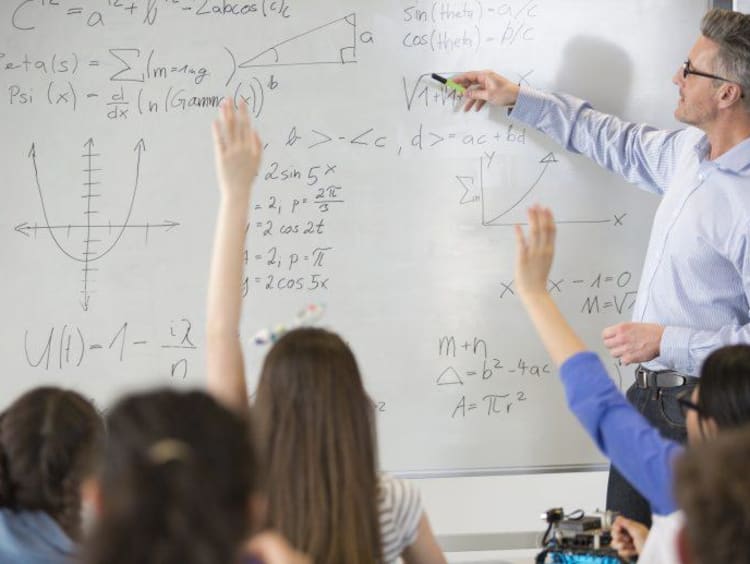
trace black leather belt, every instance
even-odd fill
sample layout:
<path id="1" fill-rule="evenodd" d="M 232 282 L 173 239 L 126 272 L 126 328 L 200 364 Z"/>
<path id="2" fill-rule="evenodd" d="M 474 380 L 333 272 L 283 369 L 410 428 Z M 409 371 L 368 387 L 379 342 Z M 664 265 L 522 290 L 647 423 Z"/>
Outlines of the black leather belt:
<path id="1" fill-rule="evenodd" d="M 635 371 L 635 383 L 638 388 L 669 388 L 687 385 L 696 385 L 700 379 L 696 377 L 685 375 L 678 372 L 669 370 L 659 371 L 650 370 L 642 366 L 638 366 Z"/>

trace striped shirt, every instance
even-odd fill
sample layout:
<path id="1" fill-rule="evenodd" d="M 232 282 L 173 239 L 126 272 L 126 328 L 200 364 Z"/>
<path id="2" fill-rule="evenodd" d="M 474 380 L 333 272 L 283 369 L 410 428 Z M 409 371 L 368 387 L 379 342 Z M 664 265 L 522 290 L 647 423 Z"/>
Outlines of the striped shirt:
<path id="1" fill-rule="evenodd" d="M 399 479 L 381 473 L 378 496 L 379 518 L 381 534 L 383 562 L 388 564 L 397 562 L 400 556 L 405 549 L 416 541 L 419 523 L 423 513 L 420 495 L 414 484 L 406 480 Z"/>
<path id="2" fill-rule="evenodd" d="M 670 369 L 696 376 L 704 359 L 712 350 L 728 344 L 750 342 L 750 139 L 746 139 L 715 160 L 708 160 L 710 147 L 706 136 L 700 129 L 659 130 L 647 125 L 629 123 L 595 110 L 586 102 L 565 94 L 547 94 L 523 87 L 510 115 L 548 135 L 570 151 L 585 155 L 601 166 L 662 197 L 654 220 L 633 314 L 633 321 L 661 324 L 665 327 L 660 346 L 660 355 L 645 365 L 652 370 Z"/>

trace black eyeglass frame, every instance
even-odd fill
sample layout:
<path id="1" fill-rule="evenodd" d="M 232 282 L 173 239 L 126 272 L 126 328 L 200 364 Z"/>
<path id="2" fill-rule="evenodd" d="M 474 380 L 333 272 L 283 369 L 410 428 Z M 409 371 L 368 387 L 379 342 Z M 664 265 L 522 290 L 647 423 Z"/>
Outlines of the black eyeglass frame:
<path id="1" fill-rule="evenodd" d="M 688 59 L 682 64 L 682 69 L 683 79 L 687 79 L 690 74 L 703 77 L 722 81 L 732 83 L 739 85 L 736 81 L 727 78 L 712 74 L 692 69 L 690 60 Z M 741 91 L 741 97 L 744 98 L 744 92 Z"/>

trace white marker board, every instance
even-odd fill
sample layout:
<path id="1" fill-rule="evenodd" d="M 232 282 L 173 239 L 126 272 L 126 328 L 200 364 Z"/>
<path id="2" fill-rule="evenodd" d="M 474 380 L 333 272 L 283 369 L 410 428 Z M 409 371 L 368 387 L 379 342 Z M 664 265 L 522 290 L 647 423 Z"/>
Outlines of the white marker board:
<path id="1" fill-rule="evenodd" d="M 104 405 L 124 391 L 153 384 L 203 385 L 204 296 L 217 200 L 209 126 L 222 95 L 248 100 L 267 148 L 249 222 L 243 335 L 289 320 L 308 303 L 326 304 L 325 325 L 338 331 L 351 343 L 378 409 L 382 467 L 393 471 L 438 475 L 587 468 L 603 462 L 565 407 L 560 385 L 513 292 L 513 225 L 533 201 L 551 205 L 560 221 L 558 257 L 549 284 L 567 316 L 597 351 L 602 327 L 629 317 L 656 200 L 500 115 L 461 114 L 453 93 L 429 79 L 429 74 L 489 66 L 533 87 L 568 90 L 626 118 L 671 127 L 677 92 L 670 79 L 694 41 L 707 2 L 700 0 L 599 1 L 561 0 L 398 2 L 267 0 L 11 0 L 0 7 L 0 167 L 5 174 L 0 212 L 2 396 L 5 404 L 24 389 L 50 382 L 77 388 Z M 246 355 L 253 385 L 265 349 L 247 344 Z"/>

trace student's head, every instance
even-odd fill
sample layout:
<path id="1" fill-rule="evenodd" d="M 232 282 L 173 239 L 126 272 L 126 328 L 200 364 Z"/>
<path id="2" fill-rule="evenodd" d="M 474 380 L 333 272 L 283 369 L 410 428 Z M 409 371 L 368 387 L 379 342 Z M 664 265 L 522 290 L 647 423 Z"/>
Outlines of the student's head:
<path id="1" fill-rule="evenodd" d="M 750 457 L 750 426 L 746 425 L 740 428 L 728 431 L 715 439 L 689 449 L 678 462 L 675 471 L 675 491 L 678 504 L 684 512 L 685 525 L 679 536 L 678 551 L 683 564 L 708 564 L 728 562 L 735 564 L 750 564 L 750 473 L 747 468 Z"/>
<path id="2" fill-rule="evenodd" d="M 689 441 L 692 443 L 699 442 L 706 437 L 712 437 L 720 430 L 735 428 L 750 422 L 750 345 L 731 345 L 716 350 L 707 357 L 701 369 L 700 385 L 693 391 L 691 400 L 696 408 L 688 408 L 686 414 L 686 422 Z"/>
<path id="3" fill-rule="evenodd" d="M 52 387 L 41 387 L 28 392 L 21 396 L 0 415 L 0 506 L 16 511 L 42 511 L 51 516 L 72 539 L 79 540 L 81 531 L 81 486 L 92 473 L 103 442 L 104 432 L 103 422 L 92 404 L 76 392 Z"/>
<path id="4" fill-rule="evenodd" d="M 680 88 L 680 100 L 674 116 L 682 122 L 704 128 L 710 128 L 717 118 L 721 110 L 741 109 L 750 113 L 750 16 L 724 9 L 714 9 L 707 12 L 701 23 L 701 35 L 688 54 L 689 65 L 687 76 L 682 66 L 675 75 L 673 81 Z"/>
<path id="5" fill-rule="evenodd" d="M 242 542 L 263 517 L 257 507 L 258 467 L 247 421 L 223 407 L 204 392 L 182 392 L 164 389 L 130 396 L 119 401 L 107 415 L 108 440 L 96 481 L 97 522 L 83 552 L 86 564 L 148 563 L 171 564 L 209 564 L 234 562 Z"/>
<path id="6" fill-rule="evenodd" d="M 353 354 L 340 337 L 325 330 L 307 328 L 290 331 L 276 343 L 266 356 L 257 391 L 256 412 L 264 440 L 268 475 L 273 478 L 269 488 L 269 520 L 294 546 L 310 555 L 317 562 L 341 562 L 354 563 L 375 562 L 381 551 L 377 507 L 376 448 L 374 407 L 366 392 Z"/>

